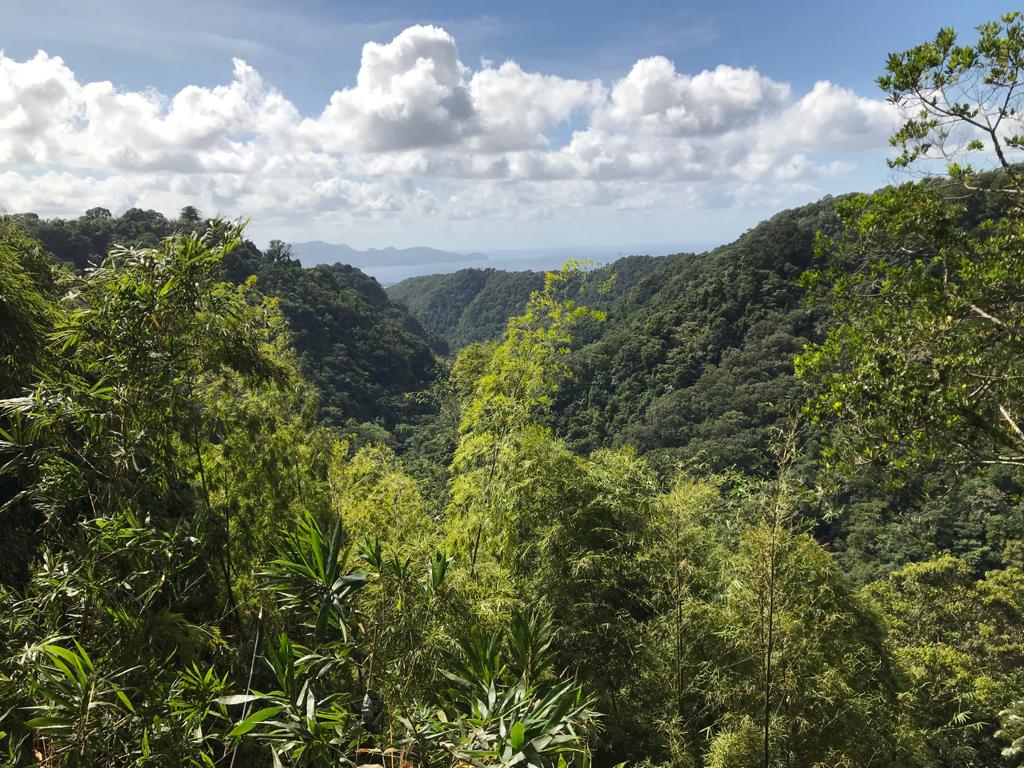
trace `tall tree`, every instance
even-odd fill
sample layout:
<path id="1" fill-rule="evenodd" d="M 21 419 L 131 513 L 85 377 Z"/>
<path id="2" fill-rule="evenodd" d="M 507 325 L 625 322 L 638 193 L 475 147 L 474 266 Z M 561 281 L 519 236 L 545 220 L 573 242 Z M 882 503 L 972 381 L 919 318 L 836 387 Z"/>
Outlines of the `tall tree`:
<path id="1" fill-rule="evenodd" d="M 864 596 L 880 608 L 895 665 L 904 682 L 904 698 L 912 721 L 923 737 L 928 758 L 943 766 L 998 765 L 1000 747 L 993 734 L 998 728 L 998 712 L 1024 694 L 1024 574 L 1017 568 L 991 571 L 981 579 L 974 578 L 966 564 L 947 554 L 930 561 L 908 565 L 865 589 Z"/>
<path id="2" fill-rule="evenodd" d="M 1006 183 L 1014 193 L 1022 191 L 1019 172 L 1008 153 L 1022 147 L 1019 81 L 1024 73 L 1024 30 L 1019 13 L 1012 13 L 979 28 L 975 45 L 958 45 L 954 30 L 942 29 L 935 40 L 892 55 L 879 82 L 907 119 L 891 140 L 902 152 L 893 162 L 898 166 L 925 165 L 937 154 L 951 161 L 948 169 L 955 182 L 967 183 L 966 204 L 951 199 L 942 182 L 903 186 L 870 196 L 858 196 L 838 206 L 845 230 L 835 239 L 822 238 L 819 251 L 832 265 L 809 276 L 809 283 L 824 288 L 835 317 L 824 343 L 810 346 L 797 360 L 797 372 L 818 389 L 810 407 L 817 418 L 833 420 L 841 426 L 833 441 L 834 457 L 847 462 L 876 461 L 901 469 L 927 463 L 1024 465 L 1024 390 L 1020 389 L 1024 328 L 1024 257 L 1020 245 L 1024 222 L 1016 193 L 1008 203 L 999 196 Z M 989 150 L 998 159 L 998 173 L 978 180 L 970 167 L 952 161 L 959 153 Z M 995 211 L 996 219 L 977 221 L 978 211 Z"/>
<path id="3" fill-rule="evenodd" d="M 961 466 L 979 463 L 1024 464 L 1022 364 L 1024 355 L 1024 253 L 1020 248 L 1023 220 L 1012 215 L 972 230 L 963 220 L 964 210 L 927 185 L 913 184 L 851 199 L 839 205 L 845 234 L 820 241 L 821 252 L 832 264 L 809 278 L 810 285 L 824 289 L 834 317 L 824 342 L 808 346 L 796 361 L 796 372 L 816 389 L 810 407 L 815 418 L 839 425 L 832 438 L 833 458 L 850 463 L 875 460 L 898 469 L 939 462 Z"/>
<path id="4" fill-rule="evenodd" d="M 969 154 L 993 153 L 1013 191 L 1024 192 L 1024 178 L 1014 164 L 1014 151 L 1024 149 L 1024 113 L 1021 108 L 1024 70 L 1024 26 L 1020 12 L 1013 12 L 978 27 L 974 44 L 959 44 L 957 32 L 951 28 L 941 28 L 934 40 L 889 55 L 885 74 L 877 82 L 901 113 L 904 122 L 891 139 L 892 145 L 900 149 L 900 154 L 889 162 L 892 167 L 907 167 L 934 159 L 946 160 L 951 176 L 968 183 L 974 171 L 971 165 L 955 162 L 956 158 Z"/>
<path id="5" fill-rule="evenodd" d="M 452 496 L 455 515 L 471 532 L 468 544 L 473 567 L 491 529 L 501 518 L 501 488 L 509 471 L 522 457 L 519 447 L 522 442 L 547 432 L 538 424 L 550 405 L 557 385 L 569 373 L 565 363 L 573 328 L 585 317 L 604 317 L 601 313 L 586 309 L 565 295 L 571 280 L 579 274 L 576 265 L 570 262 L 561 271 L 547 274 L 543 291 L 534 291 L 524 313 L 510 320 L 502 344 L 470 347 L 460 356 L 453 374 L 467 396 L 464 402 L 459 430 L 459 442 L 452 460 Z"/>

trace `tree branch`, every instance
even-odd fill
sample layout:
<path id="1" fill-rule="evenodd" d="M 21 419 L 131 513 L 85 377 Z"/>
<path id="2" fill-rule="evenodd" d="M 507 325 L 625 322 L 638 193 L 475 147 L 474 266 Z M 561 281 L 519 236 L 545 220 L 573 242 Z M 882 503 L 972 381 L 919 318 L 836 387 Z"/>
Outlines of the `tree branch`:
<path id="1" fill-rule="evenodd" d="M 1008 326 L 1005 322 L 994 316 L 972 303 L 969 308 L 977 315 L 985 319 L 990 321 L 1003 328 L 1008 328 Z"/>
<path id="2" fill-rule="evenodd" d="M 1008 410 L 1004 405 L 999 405 L 999 411 L 1003 418 L 1011 428 L 1021 442 L 1024 442 L 1024 433 L 1021 429 Z"/>

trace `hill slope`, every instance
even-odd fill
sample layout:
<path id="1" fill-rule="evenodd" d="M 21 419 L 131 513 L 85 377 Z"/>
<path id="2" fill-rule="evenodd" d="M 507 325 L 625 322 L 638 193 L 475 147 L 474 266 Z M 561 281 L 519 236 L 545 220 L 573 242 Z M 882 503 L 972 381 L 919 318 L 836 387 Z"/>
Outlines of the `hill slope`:
<path id="1" fill-rule="evenodd" d="M 330 423 L 376 421 L 389 428 L 416 416 L 421 408 L 405 395 L 426 388 L 437 374 L 436 362 L 424 329 L 405 309 L 391 302 L 377 281 L 354 267 L 338 264 L 304 268 L 297 259 L 265 255 L 248 240 L 227 258 L 225 265 L 226 278 L 238 283 L 255 274 L 257 287 L 266 294 L 280 298 L 282 310 L 288 321 L 303 375 L 320 389 L 321 416 Z M 131 209 L 118 218 L 103 209 L 93 209 L 78 219 L 42 219 L 32 213 L 16 216 L 18 223 L 56 258 L 80 270 L 100 260 L 113 244 L 152 245 L 176 230 L 186 230 L 204 226 L 196 210 L 187 208 L 180 219 L 169 219 L 159 212 Z"/>
<path id="2" fill-rule="evenodd" d="M 580 301 L 606 310 L 608 320 L 599 327 L 587 326 L 570 361 L 574 377 L 563 386 L 554 410 L 553 424 L 580 452 L 606 445 L 631 444 L 668 462 L 698 461 L 716 469 L 734 466 L 753 471 L 762 470 L 775 431 L 799 405 L 802 394 L 793 373 L 793 356 L 814 336 L 821 311 L 808 305 L 797 278 L 812 265 L 815 231 L 835 229 L 834 199 L 779 213 L 745 233 L 735 242 L 709 252 L 655 258 L 633 256 L 589 273 Z M 506 272 L 495 269 L 465 269 L 447 274 L 434 274 L 407 280 L 385 289 L 392 299 L 407 306 L 428 332 L 446 341 L 454 351 L 471 342 L 500 337 L 508 317 L 521 311 L 531 291 L 543 286 L 543 272 Z M 613 288 L 604 294 L 596 290 L 613 273 Z"/>
<path id="3" fill-rule="evenodd" d="M 474 268 L 448 273 L 409 278 L 386 288 L 391 299 L 405 306 L 427 331 L 445 342 L 450 350 L 454 351 L 473 342 L 497 339 L 503 334 L 508 319 L 522 311 L 532 291 L 541 289 L 545 273 L 537 271 L 508 271 Z M 662 257 L 630 256 L 589 273 L 584 283 L 579 286 L 579 298 L 591 307 L 609 309 L 642 279 L 682 255 Z"/>
<path id="4" fill-rule="evenodd" d="M 734 466 L 753 471 L 762 470 L 774 433 L 799 404 L 802 394 L 792 372 L 793 355 L 814 335 L 820 311 L 808 307 L 797 278 L 812 265 L 815 232 L 836 227 L 831 197 L 816 203 L 775 215 L 728 245 L 699 255 L 683 254 L 667 257 L 631 257 L 590 273 L 581 289 L 581 302 L 606 310 L 607 322 L 584 329 L 570 362 L 575 376 L 563 386 L 554 411 L 553 424 L 578 450 L 587 451 L 603 446 L 629 444 L 643 452 L 657 454 L 665 461 L 699 461 L 717 469 Z M 509 316 L 520 313 L 531 291 L 543 285 L 543 273 L 469 269 L 448 274 L 410 278 L 386 289 L 392 299 L 406 306 L 429 332 L 446 340 L 453 351 L 471 342 L 499 338 Z M 597 288 L 614 274 L 612 289 L 603 293 Z"/>
<path id="5" fill-rule="evenodd" d="M 227 275 L 237 283 L 255 274 L 257 288 L 268 295 L 279 297 L 282 310 L 288 320 L 302 373 L 320 390 L 321 414 L 327 422 L 337 424 L 349 420 L 378 422 L 390 428 L 415 416 L 421 408 L 406 395 L 425 389 L 437 374 L 437 366 L 426 332 L 404 308 L 391 302 L 378 282 L 355 267 L 339 264 L 303 267 L 297 259 L 272 260 L 262 255 L 250 242 L 231 256 Z"/>
<path id="6" fill-rule="evenodd" d="M 820 311 L 808 306 L 797 278 L 812 265 L 815 232 L 837 226 L 831 198 L 804 207 L 783 212 L 755 227 L 731 244 L 692 258 L 669 261 L 639 282 L 612 306 L 599 338 L 576 353 L 572 362 L 575 378 L 563 388 L 556 411 L 558 427 L 580 448 L 631 443 L 642 451 L 662 453 L 666 459 L 707 461 L 715 468 L 734 466 L 752 470 L 761 469 L 773 432 L 799 404 L 802 394 L 792 372 L 793 355 L 813 336 Z"/>

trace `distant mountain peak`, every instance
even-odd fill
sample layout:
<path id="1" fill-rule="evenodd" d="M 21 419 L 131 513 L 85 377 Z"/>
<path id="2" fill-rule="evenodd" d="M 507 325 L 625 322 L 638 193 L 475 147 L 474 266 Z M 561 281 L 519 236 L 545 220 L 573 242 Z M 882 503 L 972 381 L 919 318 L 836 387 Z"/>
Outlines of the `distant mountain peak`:
<path id="1" fill-rule="evenodd" d="M 343 263 L 362 268 L 368 268 L 388 266 L 406 266 L 487 261 L 488 257 L 484 254 L 475 252 L 466 254 L 448 251 L 422 246 L 406 248 L 387 247 L 362 250 L 356 249 L 346 244 L 335 244 L 317 240 L 292 244 L 292 250 L 303 265 L 310 266 L 320 264 Z"/>

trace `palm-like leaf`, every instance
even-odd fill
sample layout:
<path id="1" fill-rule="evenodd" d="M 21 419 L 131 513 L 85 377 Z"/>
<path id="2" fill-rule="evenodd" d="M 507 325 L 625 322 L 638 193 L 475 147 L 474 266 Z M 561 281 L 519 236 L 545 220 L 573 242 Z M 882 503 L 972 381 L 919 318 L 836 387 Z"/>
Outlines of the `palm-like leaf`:
<path id="1" fill-rule="evenodd" d="M 429 739 L 460 760 L 477 764 L 523 765 L 538 768 L 562 764 L 574 754 L 585 754 L 584 730 L 596 720 L 591 701 L 583 695 L 581 686 L 573 679 L 544 681 L 545 674 L 552 678 L 550 649 L 552 626 L 550 615 L 540 611 L 517 614 L 507 636 L 475 630 L 460 645 L 444 673 L 452 683 L 442 706 L 429 720 Z M 503 656 L 511 658 L 511 665 L 504 663 Z"/>
<path id="2" fill-rule="evenodd" d="M 218 702 L 225 706 L 253 705 L 226 735 L 230 739 L 252 739 L 269 746 L 275 765 L 280 765 L 283 758 L 294 766 L 335 766 L 351 763 L 347 757 L 357 735 L 358 725 L 350 704 L 335 693 L 319 693 L 317 687 L 323 666 L 320 657 L 292 644 L 288 637 L 282 633 L 276 643 L 268 646 L 266 659 L 276 677 L 278 688 L 272 691 L 241 696 L 222 697 Z"/>
<path id="3" fill-rule="evenodd" d="M 32 697 L 37 703 L 25 708 L 30 715 L 24 725 L 52 741 L 54 754 L 69 753 L 83 757 L 93 750 L 93 741 L 101 738 L 106 730 L 115 731 L 129 718 L 135 715 L 134 707 L 126 694 L 114 681 L 128 672 L 106 675 L 97 669 L 88 653 L 78 642 L 68 644 L 65 638 L 51 638 L 25 651 L 25 661 L 36 669 L 32 689 Z"/>
<path id="4" fill-rule="evenodd" d="M 354 609 L 350 601 L 353 594 L 363 587 L 368 578 L 368 573 L 351 570 L 348 565 L 351 547 L 342 550 L 343 532 L 340 520 L 336 522 L 330 540 L 326 539 L 318 523 L 311 514 L 306 514 L 300 522 L 296 531 L 285 534 L 284 541 L 266 573 L 269 588 L 275 593 L 282 608 L 295 612 L 313 612 L 314 637 L 318 643 L 327 641 L 330 629 L 336 630 L 343 641 L 347 641 L 349 633 L 348 624 Z"/>

